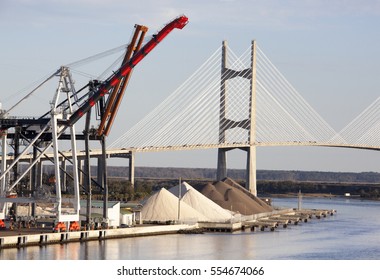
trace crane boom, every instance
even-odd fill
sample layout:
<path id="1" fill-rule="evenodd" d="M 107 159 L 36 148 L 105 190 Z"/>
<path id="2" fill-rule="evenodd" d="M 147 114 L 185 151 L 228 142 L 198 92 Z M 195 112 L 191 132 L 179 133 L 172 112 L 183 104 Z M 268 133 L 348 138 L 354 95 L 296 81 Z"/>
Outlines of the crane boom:
<path id="1" fill-rule="evenodd" d="M 123 77 L 120 81 L 112 90 L 106 102 L 105 106 L 104 113 L 101 113 L 101 121 L 97 130 L 97 135 L 99 136 L 104 135 L 108 136 L 110 130 L 117 113 L 119 107 L 125 91 L 127 85 L 133 71 L 130 71 L 127 75 Z M 146 26 L 139 25 L 135 25 L 135 31 L 131 41 L 128 46 L 127 51 L 124 57 L 122 64 L 123 65 L 129 61 L 133 55 L 135 53 L 140 50 L 143 40 L 148 29 Z"/>
<path id="2" fill-rule="evenodd" d="M 153 35 L 153 38 L 144 45 L 139 51 L 134 54 L 128 62 L 124 64 L 113 74 L 109 78 L 103 82 L 93 94 L 79 109 L 74 112 L 68 120 L 67 123 L 70 126 L 74 124 L 85 114 L 106 94 L 114 87 L 119 83 L 121 79 L 130 73 L 131 70 L 149 53 L 175 28 L 181 29 L 188 23 L 188 19 L 185 15 L 178 17 L 163 27 L 157 34 Z"/>

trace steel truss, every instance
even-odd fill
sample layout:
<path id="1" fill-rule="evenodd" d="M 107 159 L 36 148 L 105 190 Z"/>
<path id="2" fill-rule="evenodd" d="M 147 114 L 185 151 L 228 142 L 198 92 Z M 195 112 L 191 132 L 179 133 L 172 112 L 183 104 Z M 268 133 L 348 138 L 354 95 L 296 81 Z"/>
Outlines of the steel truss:
<path id="1" fill-rule="evenodd" d="M 14 160 L 7 166 L 7 156 L 2 156 L 1 160 L 0 193 L 1 210 L 0 214 L 0 218 L 4 218 L 6 213 L 7 203 L 28 203 L 47 202 L 54 203 L 54 208 L 56 211 L 56 223 L 79 222 L 80 196 L 78 173 L 77 150 L 75 128 L 75 124 L 67 126 L 66 122 L 73 112 L 73 98 L 77 98 L 75 89 L 69 69 L 62 66 L 59 72 L 59 81 L 57 89 L 51 104 L 50 117 L 44 119 L 45 124 L 39 131 L 35 131 L 36 127 L 29 125 L 29 121 L 24 122 L 20 118 L 17 124 L 21 126 L 15 128 L 15 132 L 19 133 L 19 137 L 23 139 L 28 143 L 22 151 L 19 151 L 20 147 L 15 151 Z M 39 197 L 35 195 L 43 186 L 36 186 L 36 182 L 31 182 L 34 187 L 34 193 L 29 197 L 12 197 L 12 194 L 22 179 L 26 178 L 30 171 L 35 169 L 41 163 L 41 159 L 52 149 L 54 161 L 55 198 L 51 198 L 47 201 L 45 197 Z M 60 159 L 60 137 L 67 131 L 69 131 L 70 139 L 71 161 L 73 168 L 72 181 L 73 179 L 74 198 L 71 202 L 71 207 L 63 207 L 62 202 L 62 193 Z M 21 174 L 11 183 L 7 180 L 14 171 L 14 167 L 20 163 L 28 152 L 33 152 L 33 160 Z M 2 139 L 2 155 L 7 155 L 7 130 L 3 130 L 1 135 Z M 25 135 L 36 135 L 31 139 Z M 65 101 L 60 103 L 63 96 Z"/>

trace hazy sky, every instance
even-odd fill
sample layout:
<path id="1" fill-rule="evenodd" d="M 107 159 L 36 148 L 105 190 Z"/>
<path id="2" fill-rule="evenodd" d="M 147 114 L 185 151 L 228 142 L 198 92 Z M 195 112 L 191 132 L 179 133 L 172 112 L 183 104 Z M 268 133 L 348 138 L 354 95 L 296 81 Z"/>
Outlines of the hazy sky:
<path id="1" fill-rule="evenodd" d="M 150 33 L 154 33 L 177 15 L 184 14 L 189 17 L 190 23 L 182 30 L 175 30 L 135 69 L 126 96 L 109 140 L 111 142 L 144 116 L 189 77 L 220 45 L 223 40 L 228 40 L 230 47 L 238 54 L 247 49 L 252 39 L 256 39 L 260 47 L 300 93 L 335 130 L 339 131 L 379 96 L 380 34 L 380 1 L 330 0 L 285 1 L 265 0 L 258 1 L 238 0 L 155 1 L 151 0 L 131 1 L 117 0 L 0 0 L 0 100 L 6 110 L 23 95 L 20 90 L 50 73 L 62 65 L 117 46 L 128 42 L 133 31 L 134 23 L 149 26 Z M 276 148 L 258 148 L 258 169 L 281 169 L 347 171 L 380 171 L 380 153 L 367 151 L 330 148 L 302 147 L 280 147 Z M 216 150 L 146 154 L 138 154 L 135 164 L 149 166 L 216 167 Z M 28 104 L 31 114 L 45 113 L 54 92 L 36 98 Z M 246 165 L 243 152 L 231 152 L 229 168 L 242 168 Z"/>

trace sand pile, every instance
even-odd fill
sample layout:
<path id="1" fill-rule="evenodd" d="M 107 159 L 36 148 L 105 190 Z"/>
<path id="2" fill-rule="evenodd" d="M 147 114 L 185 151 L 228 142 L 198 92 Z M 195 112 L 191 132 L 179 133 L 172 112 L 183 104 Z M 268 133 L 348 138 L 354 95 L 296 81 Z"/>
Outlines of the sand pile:
<path id="1" fill-rule="evenodd" d="M 222 206 L 224 201 L 224 197 L 223 196 L 215 187 L 215 186 L 210 183 L 209 183 L 200 189 L 200 194 L 201 193 L 208 198 L 217 204 L 225 209 L 227 209 L 226 208 Z"/>
<path id="2" fill-rule="evenodd" d="M 167 190 L 170 192 L 178 198 L 181 190 L 181 197 L 185 197 L 184 196 L 190 188 L 191 190 L 192 188 L 193 187 L 186 182 L 182 182 L 181 184 L 181 188 L 179 188 L 179 185 L 176 186 L 169 189 Z"/>
<path id="3" fill-rule="evenodd" d="M 229 185 L 235 188 L 240 190 L 250 197 L 257 203 L 265 209 L 267 213 L 268 212 L 273 211 L 273 208 L 262 200 L 256 196 L 254 195 L 245 188 L 233 180 L 229 178 L 227 178 L 222 181 Z"/>
<path id="4" fill-rule="evenodd" d="M 258 198 L 234 181 L 230 179 L 223 180 L 214 184 L 207 184 L 199 191 L 194 188 L 185 182 L 170 189 L 169 191 L 164 188 L 149 198 L 144 204 L 141 214 L 144 221 L 159 222 L 173 221 L 178 220 L 178 201 L 179 193 L 181 193 L 180 220 L 203 221 L 215 222 L 229 220 L 232 216 L 231 211 L 245 215 L 249 215 L 273 211 L 273 208 Z"/>
<path id="5" fill-rule="evenodd" d="M 142 219 L 145 221 L 153 221 L 160 222 L 173 221 L 178 220 L 178 198 L 163 187 L 161 190 L 153 195 L 145 202 L 143 207 L 141 211 Z M 190 206 L 183 202 L 180 202 L 180 220 L 203 221 L 209 220 L 203 215 Z"/>
<path id="6" fill-rule="evenodd" d="M 230 179 L 224 181 L 220 181 L 212 185 L 208 184 L 201 188 L 200 192 L 207 197 L 225 209 L 230 210 L 234 212 L 239 212 L 240 214 L 247 215 L 269 212 L 273 211 L 273 208 L 262 201 L 258 198 L 254 196 L 234 181 Z"/>
<path id="7" fill-rule="evenodd" d="M 223 208 L 216 203 L 199 192 L 186 182 L 183 182 L 180 187 L 179 185 L 174 187 L 168 190 L 172 193 L 177 197 L 179 196 L 179 191 L 181 186 L 181 200 L 190 206 L 195 209 L 206 217 L 207 217 L 207 221 L 212 221 L 214 222 L 219 221 L 223 221 L 227 220 L 231 218 L 231 212 Z"/>

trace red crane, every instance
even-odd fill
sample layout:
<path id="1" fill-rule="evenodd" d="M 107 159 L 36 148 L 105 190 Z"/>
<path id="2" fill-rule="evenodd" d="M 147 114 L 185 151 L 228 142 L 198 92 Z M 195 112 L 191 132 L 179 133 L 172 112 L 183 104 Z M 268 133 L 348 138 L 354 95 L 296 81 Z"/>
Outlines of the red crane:
<path id="1" fill-rule="evenodd" d="M 105 135 L 107 137 L 112 126 L 114 120 L 117 114 L 118 109 L 120 106 L 127 85 L 131 76 L 132 72 L 131 70 L 125 77 L 121 78 L 119 82 L 112 90 L 106 102 L 104 110 L 101 115 L 101 121 L 99 126 L 97 130 L 97 135 L 100 136 Z M 130 43 L 129 44 L 125 55 L 122 64 L 123 65 L 129 61 L 133 55 L 135 53 L 140 50 L 143 40 L 148 29 L 147 27 L 140 25 L 135 25 L 135 31 Z"/>
<path id="2" fill-rule="evenodd" d="M 153 35 L 152 39 L 146 43 L 143 47 L 136 52 L 134 54 L 129 60 L 120 67 L 117 71 L 101 84 L 88 100 L 76 111 L 72 115 L 67 122 L 68 125 L 73 125 L 97 103 L 102 97 L 110 92 L 113 88 L 117 87 L 124 78 L 124 81 L 126 77 L 138 63 L 160 43 L 170 32 L 176 28 L 181 29 L 188 23 L 188 19 L 185 15 L 178 17 L 163 27 L 157 34 Z M 103 130 L 98 132 L 98 134 L 103 134 Z M 105 115 L 104 118 L 109 118 L 109 115 Z"/>
<path id="3" fill-rule="evenodd" d="M 58 118 L 53 110 L 49 112 L 37 119 L 18 119 L 11 122 L 7 119 L 0 124 L 0 128 L 5 130 L 9 128 L 18 126 L 25 128 L 29 127 L 34 124 L 44 124 L 45 128 L 36 134 L 33 134 L 32 139 L 24 150 L 15 160 L 12 166 L 15 166 L 28 149 L 32 147 L 36 147 L 35 151 L 40 152 L 29 167 L 30 168 L 34 167 L 50 146 L 54 147 L 55 167 L 56 180 L 59 181 L 60 170 L 59 165 L 58 156 L 60 152 L 58 149 L 58 140 L 68 126 L 72 126 L 86 114 L 91 112 L 92 107 L 98 103 L 106 106 L 102 108 L 101 123 L 97 133 L 101 136 L 103 155 L 103 168 L 104 172 L 103 176 L 102 185 L 104 196 L 104 217 L 107 218 L 107 209 L 108 193 L 106 173 L 106 169 L 105 136 L 107 136 L 120 104 L 124 91 L 133 68 L 150 52 L 175 28 L 182 29 L 188 22 L 187 16 L 180 16 L 169 23 L 165 26 L 150 40 L 142 47 L 141 46 L 147 28 L 143 26 L 136 26 L 135 37 L 133 38 L 125 56 L 121 67 L 106 80 L 90 87 L 90 83 L 80 91 L 88 86 L 91 90 L 80 98 L 88 96 L 88 98 L 67 120 Z M 69 219 L 72 219 L 69 230 L 75 230 L 79 229 L 78 222 L 74 216 L 79 215 L 79 184 L 77 184 L 75 191 L 76 198 L 75 215 L 68 214 L 62 215 L 60 203 L 61 199 L 61 192 L 59 194 L 58 223 L 55 229 L 60 230 L 67 229 L 65 222 Z M 74 129 L 72 129 L 70 136 L 72 140 L 72 157 L 76 159 L 76 154 Z M 40 138 L 47 143 L 44 150 L 40 150 L 33 144 Z M 63 106 L 67 106 L 66 101 L 58 104 L 58 93 L 55 98 L 55 108 Z M 2 179 L 7 173 L 9 174 L 12 167 L 7 167 L 1 175 Z M 26 170 L 16 181 L 10 189 L 16 186 L 19 181 L 27 172 Z M 52 123 L 52 132 L 47 132 L 48 122 Z M 0 216 L 0 229 L 5 226 L 2 216 Z M 57 196 L 60 191 L 60 184 L 56 182 L 56 186 Z M 86 120 L 86 130 L 88 131 L 90 115 Z M 102 98 L 107 94 L 109 94 L 107 101 L 103 103 Z M 88 132 L 86 138 L 87 143 L 86 153 L 89 154 L 88 143 Z M 53 140 L 45 139 L 43 134 L 48 134 Z M 87 190 L 91 195 L 91 182 Z M 86 155 L 87 164 L 89 167 L 89 156 Z M 61 77 L 68 78 L 62 72 Z M 70 104 L 66 109 L 72 109 Z M 3 135 L 3 142 L 7 138 Z M 77 105 L 78 100 L 74 101 Z M 75 97 L 76 93 L 72 92 Z M 90 174 L 89 170 L 86 174 Z M 64 215 L 65 218 L 61 220 Z"/>

